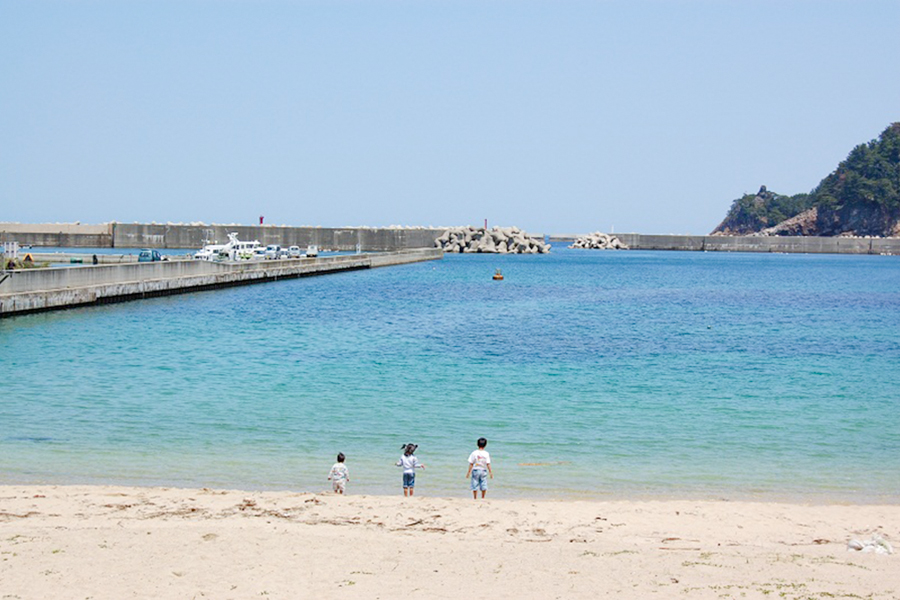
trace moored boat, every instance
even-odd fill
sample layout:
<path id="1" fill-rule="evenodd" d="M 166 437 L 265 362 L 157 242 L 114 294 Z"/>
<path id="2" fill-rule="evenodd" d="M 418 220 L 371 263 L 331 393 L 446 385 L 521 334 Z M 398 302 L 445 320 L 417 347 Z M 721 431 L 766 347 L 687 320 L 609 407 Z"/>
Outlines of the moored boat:
<path id="1" fill-rule="evenodd" d="M 223 245 L 214 244 L 206 245 L 194 255 L 194 259 L 213 261 L 230 261 L 253 260 L 258 258 L 258 250 L 262 247 L 258 240 L 248 241 L 239 241 L 236 231 L 228 234 L 229 242 Z"/>

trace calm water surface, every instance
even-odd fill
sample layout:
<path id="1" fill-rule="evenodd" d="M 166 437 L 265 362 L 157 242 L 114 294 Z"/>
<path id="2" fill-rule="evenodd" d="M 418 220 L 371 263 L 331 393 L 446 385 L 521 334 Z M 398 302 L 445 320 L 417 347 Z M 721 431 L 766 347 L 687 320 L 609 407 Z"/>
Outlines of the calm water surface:
<path id="1" fill-rule="evenodd" d="M 107 483 L 321 491 L 336 452 L 347 453 L 352 493 L 398 493 L 401 473 L 393 466 L 404 442 L 414 441 L 427 468 L 416 481 L 419 494 L 466 496 L 466 458 L 480 435 L 488 437 L 496 474 L 490 495 L 497 497 L 717 497 L 900 502 L 900 261 L 897 257 L 580 251 L 557 247 L 545 256 L 449 255 L 439 261 L 0 320 L 0 482 Z M 490 280 L 497 267 L 504 269 L 505 282 Z"/>

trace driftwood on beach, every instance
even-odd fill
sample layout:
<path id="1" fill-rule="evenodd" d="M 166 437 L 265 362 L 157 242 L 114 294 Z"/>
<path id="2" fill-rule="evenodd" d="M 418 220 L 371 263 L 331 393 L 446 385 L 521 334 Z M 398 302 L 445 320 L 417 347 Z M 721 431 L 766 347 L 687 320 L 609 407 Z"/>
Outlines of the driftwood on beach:
<path id="1" fill-rule="evenodd" d="M 527 254 L 548 253 L 552 247 L 541 238 L 531 236 L 517 227 L 496 227 L 488 229 L 469 226 L 451 228 L 447 230 L 435 240 L 435 247 L 440 248 L 449 253 L 498 253 L 502 254 L 511 253 Z"/>

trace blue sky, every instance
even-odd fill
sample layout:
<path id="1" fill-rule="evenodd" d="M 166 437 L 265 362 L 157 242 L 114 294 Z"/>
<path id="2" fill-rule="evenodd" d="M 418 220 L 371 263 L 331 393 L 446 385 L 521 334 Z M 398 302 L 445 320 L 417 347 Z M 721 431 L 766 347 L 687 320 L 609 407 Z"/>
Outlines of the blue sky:
<path id="1" fill-rule="evenodd" d="M 101 223 L 105 221 L 255 223 L 262 214 L 272 224 L 336 226 L 508 224 L 547 234 L 595 231 L 706 234 L 722 220 L 732 200 L 763 185 L 787 194 L 810 191 L 857 144 L 871 140 L 900 115 L 900 2 L 859 0 L 773 1 L 690 0 L 565 2 L 501 1 L 134 1 L 55 2 L 0 0 L 0 221 Z"/>

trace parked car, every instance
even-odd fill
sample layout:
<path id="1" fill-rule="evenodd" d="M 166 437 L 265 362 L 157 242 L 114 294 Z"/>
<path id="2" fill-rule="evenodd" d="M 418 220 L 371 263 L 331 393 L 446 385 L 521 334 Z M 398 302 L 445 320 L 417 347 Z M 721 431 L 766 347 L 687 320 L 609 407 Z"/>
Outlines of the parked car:
<path id="1" fill-rule="evenodd" d="M 307 248 L 306 253 L 306 257 L 317 257 L 318 255 L 318 247 L 315 245 L 309 245 Z"/>
<path id="2" fill-rule="evenodd" d="M 291 258 L 289 250 L 285 248 L 283 248 L 279 250 L 277 258 L 280 259 L 287 259 Z"/>
<path id="3" fill-rule="evenodd" d="M 299 246 L 293 245 L 291 246 L 290 246 L 288 250 L 289 252 L 290 258 L 300 258 L 301 256 L 301 251 Z"/>
<path id="4" fill-rule="evenodd" d="M 266 260 L 275 260 L 279 258 L 279 253 L 281 249 L 280 245 L 271 244 L 266 247 L 265 256 Z"/>
<path id="5" fill-rule="evenodd" d="M 163 259 L 159 252 L 154 249 L 142 249 L 138 256 L 138 262 L 153 262 L 162 261 Z"/>

